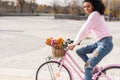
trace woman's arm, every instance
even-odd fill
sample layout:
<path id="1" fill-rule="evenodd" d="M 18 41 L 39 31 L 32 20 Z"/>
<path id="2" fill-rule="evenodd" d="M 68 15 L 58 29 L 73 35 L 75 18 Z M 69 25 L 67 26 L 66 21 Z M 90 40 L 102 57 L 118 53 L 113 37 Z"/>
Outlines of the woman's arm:
<path id="1" fill-rule="evenodd" d="M 82 40 L 89 34 L 91 30 L 94 26 L 96 22 L 97 16 L 95 16 L 99 13 L 96 11 L 93 12 L 89 15 L 87 20 L 79 31 L 74 41 L 73 45 L 76 45 Z"/>

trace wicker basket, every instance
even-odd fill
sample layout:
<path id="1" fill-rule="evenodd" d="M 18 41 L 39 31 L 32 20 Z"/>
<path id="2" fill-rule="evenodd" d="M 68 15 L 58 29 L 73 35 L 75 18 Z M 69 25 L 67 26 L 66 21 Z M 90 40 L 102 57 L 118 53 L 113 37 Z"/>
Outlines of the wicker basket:
<path id="1" fill-rule="evenodd" d="M 63 57 L 65 54 L 65 50 L 62 48 L 52 48 L 52 53 L 54 57 L 59 58 Z"/>

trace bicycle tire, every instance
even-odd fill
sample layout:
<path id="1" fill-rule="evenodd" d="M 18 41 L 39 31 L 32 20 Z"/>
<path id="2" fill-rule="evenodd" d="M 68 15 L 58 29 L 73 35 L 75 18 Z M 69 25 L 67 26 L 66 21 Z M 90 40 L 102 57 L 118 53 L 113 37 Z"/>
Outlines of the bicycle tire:
<path id="1" fill-rule="evenodd" d="M 72 79 L 70 72 L 66 67 L 65 65 L 62 65 L 62 70 L 59 77 L 56 79 L 54 78 L 56 78 L 55 75 L 56 73 L 53 71 L 57 71 L 56 67 L 58 67 L 59 69 L 60 62 L 52 61 L 48 61 L 44 63 L 38 68 L 38 69 L 36 73 L 36 80 L 73 80 Z M 42 70 L 43 68 L 43 72 Z M 54 69 L 53 70 L 53 68 L 54 68 Z M 48 70 L 47 71 L 47 69 L 48 69 Z M 51 70 L 50 71 L 50 69 L 51 69 Z M 62 73 L 63 73 L 63 74 L 62 75 Z M 52 75 L 52 76 L 51 77 L 51 75 Z M 51 79 L 51 78 L 52 78 L 53 79 Z"/>
<path id="2" fill-rule="evenodd" d="M 108 67 L 103 70 L 102 69 L 102 73 L 104 73 L 111 79 L 109 79 L 106 77 L 102 77 L 102 76 L 101 72 L 99 75 L 98 73 L 99 78 L 98 76 L 96 80 L 120 80 L 120 66 L 115 65 L 117 66 L 112 66 Z"/>

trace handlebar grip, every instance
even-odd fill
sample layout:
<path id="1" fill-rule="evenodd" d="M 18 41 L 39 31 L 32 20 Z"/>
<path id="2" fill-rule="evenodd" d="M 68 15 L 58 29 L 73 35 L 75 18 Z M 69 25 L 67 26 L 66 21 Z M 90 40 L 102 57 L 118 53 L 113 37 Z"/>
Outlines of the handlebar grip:
<path id="1" fill-rule="evenodd" d="M 65 49 L 68 45 L 69 44 L 70 44 L 74 42 L 74 40 L 67 39 L 64 43 L 63 46 Z M 80 42 L 76 45 L 80 45 L 81 40 Z"/>
<path id="2" fill-rule="evenodd" d="M 74 42 L 73 40 L 68 39 L 64 42 L 63 46 L 65 49 L 68 45 L 69 44 L 70 44 Z"/>

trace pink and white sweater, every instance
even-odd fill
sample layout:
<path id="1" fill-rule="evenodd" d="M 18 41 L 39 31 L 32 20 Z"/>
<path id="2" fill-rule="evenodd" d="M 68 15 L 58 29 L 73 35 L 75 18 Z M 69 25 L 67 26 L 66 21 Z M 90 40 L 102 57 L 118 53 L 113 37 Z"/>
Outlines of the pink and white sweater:
<path id="1" fill-rule="evenodd" d="M 76 45 L 87 36 L 89 35 L 87 34 L 93 33 L 93 34 L 95 37 L 96 41 L 98 41 L 105 37 L 110 36 L 111 36 L 110 30 L 108 28 L 105 21 L 104 16 L 99 13 L 100 12 L 94 11 L 89 15 L 87 20 L 79 31 L 75 39 L 73 44 Z"/>

